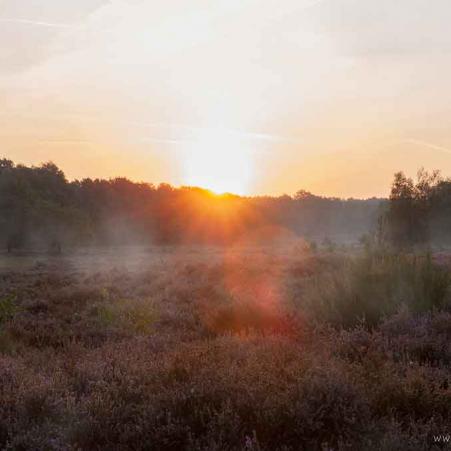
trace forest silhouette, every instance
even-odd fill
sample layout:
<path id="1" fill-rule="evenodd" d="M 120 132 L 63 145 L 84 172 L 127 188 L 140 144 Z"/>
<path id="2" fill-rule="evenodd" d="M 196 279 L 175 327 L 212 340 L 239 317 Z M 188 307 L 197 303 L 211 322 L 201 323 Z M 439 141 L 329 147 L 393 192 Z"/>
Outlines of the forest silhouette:
<path id="1" fill-rule="evenodd" d="M 106 179 L 86 179 L 69 182 L 62 171 L 53 162 L 31 167 L 16 164 L 4 158 L 0 163 L 0 234 L 3 240 L 2 247 L 10 250 L 23 248 L 46 247 L 57 249 L 61 246 L 138 244 L 228 244 L 241 240 L 279 240 L 295 236 L 303 236 L 313 240 L 328 240 L 347 241 L 356 239 L 375 226 L 383 199 L 357 200 L 320 197 L 302 190 L 295 195 L 244 197 L 232 194 L 217 195 L 205 189 L 194 187 L 175 188 L 167 184 L 154 185 L 146 183 L 135 183 L 125 178 Z"/>
<path id="2" fill-rule="evenodd" d="M 9 251 L 24 249 L 49 249 L 56 252 L 67 246 L 146 244 L 206 244 L 225 245 L 240 242 L 266 244 L 302 237 L 313 243 L 375 243 L 406 247 L 414 245 L 445 244 L 451 242 L 451 180 L 442 178 L 438 170 L 430 173 L 422 169 L 418 172 L 416 181 L 399 172 L 395 174 L 389 199 L 345 199 L 321 197 L 301 189 L 294 195 L 245 197 L 232 194 L 217 195 L 208 190 L 197 187 L 174 187 L 168 184 L 135 183 L 126 178 L 77 180 L 69 182 L 61 169 L 51 162 L 36 166 L 15 165 L 11 160 L 1 159 L 0 164 L 0 234 L 3 248 Z"/>

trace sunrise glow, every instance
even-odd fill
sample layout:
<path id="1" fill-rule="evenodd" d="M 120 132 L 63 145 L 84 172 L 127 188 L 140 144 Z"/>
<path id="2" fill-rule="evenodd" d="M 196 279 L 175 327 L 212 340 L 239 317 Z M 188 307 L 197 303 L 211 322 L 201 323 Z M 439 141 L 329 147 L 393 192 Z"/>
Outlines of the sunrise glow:
<path id="1" fill-rule="evenodd" d="M 451 135 L 443 118 L 449 111 L 448 89 L 451 65 L 447 52 L 451 45 L 448 29 L 449 2 L 439 1 L 433 9 L 427 1 L 285 0 L 214 1 L 82 0 L 75 2 L 56 0 L 5 0 L 0 11 L 0 40 L 16 45 L 0 56 L 0 108 L 2 150 L 15 161 L 33 165 L 50 159 L 63 168 L 69 179 L 125 176 L 136 181 L 202 186 L 218 192 L 231 191 L 241 194 L 292 194 L 302 188 L 320 195 L 347 197 L 385 196 L 393 173 L 401 167 L 411 173 L 423 166 L 451 171 Z"/>
<path id="2" fill-rule="evenodd" d="M 218 194 L 229 192 L 244 195 L 249 194 L 253 176 L 253 164 L 251 151 L 239 138 L 220 130 L 209 130 L 200 134 L 198 139 L 181 145 L 181 165 L 183 176 L 183 185 L 199 186 L 209 189 Z"/>

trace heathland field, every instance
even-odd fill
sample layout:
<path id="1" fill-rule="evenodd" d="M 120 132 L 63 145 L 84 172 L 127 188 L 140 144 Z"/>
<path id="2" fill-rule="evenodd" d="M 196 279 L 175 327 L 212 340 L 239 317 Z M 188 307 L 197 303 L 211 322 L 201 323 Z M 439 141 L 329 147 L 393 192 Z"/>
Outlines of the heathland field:
<path id="1" fill-rule="evenodd" d="M 372 249 L 317 249 L 297 240 L 284 247 L 158 247 L 79 251 L 52 257 L 40 254 L 3 255 L 0 260 L 0 449 L 25 450 L 181 450 L 262 450 L 321 449 L 402 450 L 443 449 L 451 433 L 451 329 L 450 274 L 447 255 L 398 254 Z"/>

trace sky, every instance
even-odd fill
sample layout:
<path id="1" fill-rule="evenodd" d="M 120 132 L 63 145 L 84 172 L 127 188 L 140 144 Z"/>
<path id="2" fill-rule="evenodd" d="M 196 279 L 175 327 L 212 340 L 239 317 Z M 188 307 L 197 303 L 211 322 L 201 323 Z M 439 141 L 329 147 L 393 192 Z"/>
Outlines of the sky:
<path id="1" fill-rule="evenodd" d="M 414 176 L 418 168 L 441 169 L 445 176 L 451 175 L 451 51 L 451 1 L 447 0 L 79 0 L 0 0 L 0 155 L 28 165 L 52 160 L 71 178 L 125 176 L 138 181 L 204 186 L 219 192 L 230 191 L 242 194 L 292 194 L 302 188 L 320 195 L 362 198 L 387 195 L 393 175 L 398 169 Z"/>

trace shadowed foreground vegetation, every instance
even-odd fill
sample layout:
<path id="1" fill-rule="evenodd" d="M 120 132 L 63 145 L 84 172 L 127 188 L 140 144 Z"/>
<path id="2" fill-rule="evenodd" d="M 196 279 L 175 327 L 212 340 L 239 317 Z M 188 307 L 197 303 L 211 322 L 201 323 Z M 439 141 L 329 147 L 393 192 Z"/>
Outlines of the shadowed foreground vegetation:
<path id="1" fill-rule="evenodd" d="M 56 257 L 32 263 L 26 271 L 3 270 L 0 275 L 0 448 L 19 450 L 180 450 L 270 450 L 313 449 L 410 450 L 442 449 L 433 437 L 451 433 L 451 332 L 450 275 L 447 258 L 366 250 L 359 253 L 312 251 L 302 245 L 283 248 L 153 248 L 134 266 L 130 259 L 110 253 L 107 266 L 78 256 Z"/>

